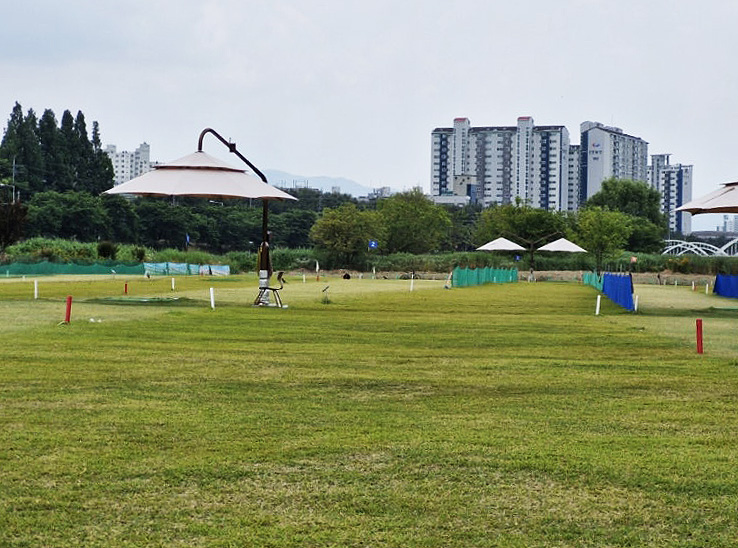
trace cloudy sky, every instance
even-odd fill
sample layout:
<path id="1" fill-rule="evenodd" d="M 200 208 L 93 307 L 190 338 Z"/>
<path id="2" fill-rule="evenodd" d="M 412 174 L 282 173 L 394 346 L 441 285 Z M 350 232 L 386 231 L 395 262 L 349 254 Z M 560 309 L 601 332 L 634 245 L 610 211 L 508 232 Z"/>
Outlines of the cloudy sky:
<path id="1" fill-rule="evenodd" d="M 83 111 L 89 123 L 99 121 L 103 142 L 130 151 L 146 140 L 151 146 L 153 160 L 170 161 L 196 150 L 200 130 L 209 126 L 236 142 L 240 150 L 261 169 L 277 169 L 306 176 L 326 175 L 353 179 L 365 186 L 430 187 L 430 134 L 434 127 L 450 126 L 454 117 L 467 116 L 473 125 L 514 125 L 518 116 L 530 114 L 538 125 L 566 125 L 577 144 L 580 122 L 593 119 L 649 141 L 649 153 L 672 153 L 672 163 L 694 164 L 695 197 L 738 178 L 738 30 L 738 2 L 731 0 L 506 0 L 132 0 L 117 2 L 77 0 L 25 0 L 0 7 L 0 115 L 6 120 L 15 102 L 38 112 L 50 107 L 60 120 L 63 110 Z M 695 217 L 694 228 L 711 228 L 717 221 Z M 223 156 L 215 139 L 206 141 L 206 151 Z"/>

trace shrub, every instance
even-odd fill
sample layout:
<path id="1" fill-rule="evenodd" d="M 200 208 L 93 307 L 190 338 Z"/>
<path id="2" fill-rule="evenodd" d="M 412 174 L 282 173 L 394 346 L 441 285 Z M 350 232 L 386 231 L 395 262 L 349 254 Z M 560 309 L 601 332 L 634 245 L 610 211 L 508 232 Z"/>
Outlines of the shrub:
<path id="1" fill-rule="evenodd" d="M 115 260 L 118 250 L 118 246 L 112 242 L 108 241 L 101 241 L 97 246 L 97 256 L 102 259 L 109 260 Z"/>
<path id="2" fill-rule="evenodd" d="M 93 259 L 97 256 L 94 243 L 81 243 L 73 240 L 53 239 L 38 237 L 20 242 L 8 247 L 6 253 L 11 261 L 18 261 L 22 259 L 35 261 L 44 260 L 55 262 L 67 262 L 80 259 Z"/>

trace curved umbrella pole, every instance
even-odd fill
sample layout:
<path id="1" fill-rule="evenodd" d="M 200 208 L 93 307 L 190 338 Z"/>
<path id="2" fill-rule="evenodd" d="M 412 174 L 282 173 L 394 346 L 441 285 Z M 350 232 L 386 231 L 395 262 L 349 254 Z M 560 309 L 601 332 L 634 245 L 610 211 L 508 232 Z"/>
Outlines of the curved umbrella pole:
<path id="1" fill-rule="evenodd" d="M 268 289 L 272 271 L 269 247 L 268 216 L 268 199 L 262 197 L 262 242 L 258 249 L 257 260 L 257 273 L 259 277 L 259 284 L 260 292 L 254 305 L 269 305 L 269 295 L 265 288 Z M 235 143 L 226 140 L 217 132 L 211 128 L 205 128 L 201 133 L 198 140 L 198 152 L 202 152 L 204 136 L 209 133 L 214 136 L 245 163 L 246 163 L 253 172 L 260 177 L 263 182 L 268 184 L 267 178 L 259 169 L 237 150 Z M 277 303 L 281 308 L 281 301 L 277 299 Z"/>

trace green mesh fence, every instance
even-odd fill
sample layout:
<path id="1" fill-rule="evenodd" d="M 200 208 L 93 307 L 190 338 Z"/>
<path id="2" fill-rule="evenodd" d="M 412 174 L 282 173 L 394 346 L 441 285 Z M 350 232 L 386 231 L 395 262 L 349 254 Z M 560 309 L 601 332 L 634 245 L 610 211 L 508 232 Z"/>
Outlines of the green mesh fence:
<path id="1" fill-rule="evenodd" d="M 70 275 L 119 274 L 133 275 L 137 274 L 144 275 L 144 266 L 140 263 L 118 263 L 114 262 L 92 263 L 54 263 L 46 261 L 34 263 L 26 263 L 18 262 L 0 265 L 0 276 L 39 275 Z"/>
<path id="2" fill-rule="evenodd" d="M 452 281 L 452 287 L 465 287 L 490 283 L 509 283 L 518 281 L 518 269 L 503 269 L 486 267 L 484 268 L 465 268 L 457 267 L 453 270 Z"/>
<path id="3" fill-rule="evenodd" d="M 583 274 L 583 283 L 591 286 L 595 288 L 599 291 L 602 291 L 603 283 L 603 277 L 593 272 L 588 272 Z"/>
<path id="4" fill-rule="evenodd" d="M 135 275 L 201 275 L 226 276 L 230 274 L 230 267 L 226 265 L 206 265 L 182 263 L 125 263 L 109 262 L 87 263 L 55 263 L 44 261 L 35 263 L 23 263 L 19 262 L 0 265 L 0 276 L 8 277 L 26 275 L 31 276 L 54 275 L 95 275 L 104 274 Z"/>

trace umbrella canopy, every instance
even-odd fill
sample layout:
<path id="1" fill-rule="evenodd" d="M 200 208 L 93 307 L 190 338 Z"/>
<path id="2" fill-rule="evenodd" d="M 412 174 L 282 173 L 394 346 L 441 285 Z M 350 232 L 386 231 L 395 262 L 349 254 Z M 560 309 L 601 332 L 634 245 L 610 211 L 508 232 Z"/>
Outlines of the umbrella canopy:
<path id="1" fill-rule="evenodd" d="M 503 237 L 500 237 L 483 245 L 477 248 L 478 251 L 525 251 L 525 248 Z"/>
<path id="2" fill-rule="evenodd" d="M 236 168 L 202 151 L 198 151 L 170 163 L 159 165 L 143 175 L 105 191 L 106 194 L 128 194 L 144 196 L 183 196 L 200 197 L 221 200 L 231 198 L 253 198 L 285 200 L 297 200 L 293 196 L 266 183 L 256 176 L 243 169 Z"/>
<path id="3" fill-rule="evenodd" d="M 700 198 L 691 201 L 683 205 L 676 209 L 677 212 L 687 212 L 692 214 L 713 213 L 738 213 L 738 182 L 723 183 L 721 188 L 710 193 Z"/>
<path id="4" fill-rule="evenodd" d="M 577 245 L 570 241 L 564 238 L 559 238 L 559 239 L 545 245 L 539 248 L 538 247 L 538 251 L 548 251 L 571 252 L 586 252 L 586 250 Z"/>

